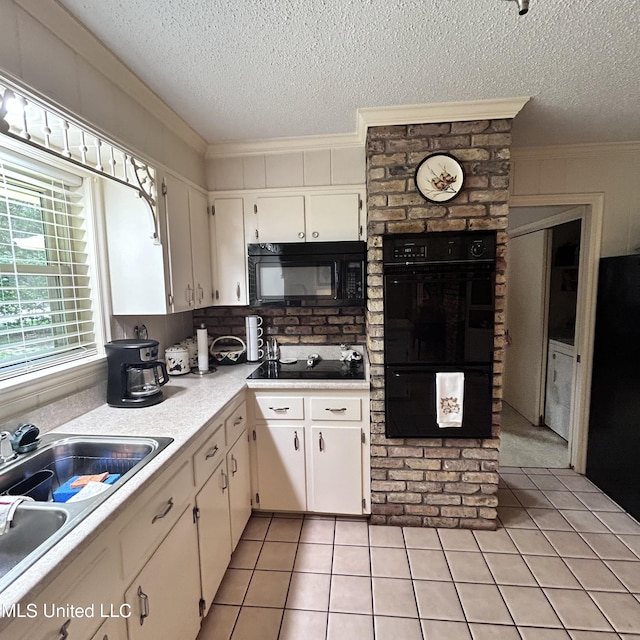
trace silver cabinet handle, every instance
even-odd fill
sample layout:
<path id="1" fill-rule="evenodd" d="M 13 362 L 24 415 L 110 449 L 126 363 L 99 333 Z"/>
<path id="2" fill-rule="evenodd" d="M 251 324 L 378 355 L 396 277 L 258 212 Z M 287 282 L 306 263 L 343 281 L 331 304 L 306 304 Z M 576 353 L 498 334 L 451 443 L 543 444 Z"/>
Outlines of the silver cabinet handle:
<path id="1" fill-rule="evenodd" d="M 299 450 L 299 439 L 297 433 L 297 431 L 295 431 L 294 434 L 294 448 L 296 451 Z"/>
<path id="2" fill-rule="evenodd" d="M 186 300 L 186 301 L 190 306 L 193 302 L 194 298 L 194 294 L 192 286 L 189 283 L 186 288 L 185 294 Z"/>
<path id="3" fill-rule="evenodd" d="M 222 485 L 222 489 L 223 493 L 228 487 L 228 483 L 227 474 L 223 471 L 225 470 L 221 470 L 221 478 L 223 483 Z"/>
<path id="4" fill-rule="evenodd" d="M 211 449 L 210 448 L 206 455 L 205 458 L 207 460 L 215 456 L 217 453 L 219 449 L 218 445 L 214 445 Z"/>
<path id="5" fill-rule="evenodd" d="M 71 623 L 71 619 L 67 619 L 60 629 L 60 635 L 59 640 L 66 640 L 69 636 L 69 634 L 68 629 Z"/>
<path id="6" fill-rule="evenodd" d="M 319 435 L 319 449 L 321 452 L 324 451 L 324 442 L 322 434 L 322 432 L 320 432 Z"/>
<path id="7" fill-rule="evenodd" d="M 302 239 L 303 238 L 305 237 L 305 233 L 303 232 L 299 232 L 298 235 L 298 237 Z"/>
<path id="8" fill-rule="evenodd" d="M 174 505 L 172 496 L 167 502 L 167 503 L 164 509 L 161 513 L 155 515 L 152 520 L 152 524 L 153 524 L 157 521 L 166 517 L 173 507 Z"/>
<path id="9" fill-rule="evenodd" d="M 241 295 L 241 291 L 240 282 L 237 282 L 236 292 L 237 300 L 240 301 Z"/>
<path id="10" fill-rule="evenodd" d="M 148 595 L 143 592 L 141 586 L 139 585 L 137 593 L 139 599 L 140 609 L 140 625 L 143 626 L 145 618 L 149 617 L 149 602 Z"/>
<path id="11" fill-rule="evenodd" d="M 346 412 L 347 408 L 346 407 L 336 408 L 332 408 L 328 407 L 324 409 L 327 411 L 329 411 L 335 413 L 341 413 Z"/>
<path id="12" fill-rule="evenodd" d="M 318 238 L 319 237 L 319 233 L 316 231 L 315 230 L 312 234 L 313 239 L 314 238 Z"/>
<path id="13" fill-rule="evenodd" d="M 231 458 L 232 464 L 232 475 L 236 475 L 234 474 L 238 471 L 238 467 L 237 460 L 232 454 Z"/>
<path id="14" fill-rule="evenodd" d="M 198 282 L 197 287 L 197 298 L 198 304 L 201 304 L 204 298 L 204 290 L 202 286 Z"/>
<path id="15" fill-rule="evenodd" d="M 291 408 L 287 407 L 267 407 L 271 410 L 275 412 L 286 412 Z"/>

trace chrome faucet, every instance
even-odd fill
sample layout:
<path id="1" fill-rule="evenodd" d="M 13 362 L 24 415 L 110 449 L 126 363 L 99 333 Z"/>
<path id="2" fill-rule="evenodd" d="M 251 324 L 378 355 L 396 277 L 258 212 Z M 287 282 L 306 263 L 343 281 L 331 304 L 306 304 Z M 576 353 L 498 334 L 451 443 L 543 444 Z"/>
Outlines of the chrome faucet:
<path id="1" fill-rule="evenodd" d="M 0 432 L 0 463 L 5 463 L 16 458 L 17 454 L 13 449 L 11 441 L 11 433 L 7 431 Z"/>

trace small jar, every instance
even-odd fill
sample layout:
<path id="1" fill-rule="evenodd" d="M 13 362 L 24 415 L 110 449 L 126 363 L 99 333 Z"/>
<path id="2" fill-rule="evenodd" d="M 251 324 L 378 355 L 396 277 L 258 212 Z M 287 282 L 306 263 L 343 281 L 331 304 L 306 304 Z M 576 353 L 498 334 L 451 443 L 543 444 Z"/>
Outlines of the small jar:
<path id="1" fill-rule="evenodd" d="M 186 346 L 174 345 L 165 349 L 165 354 L 166 366 L 168 374 L 174 376 L 189 374 L 191 370 L 189 351 Z"/>

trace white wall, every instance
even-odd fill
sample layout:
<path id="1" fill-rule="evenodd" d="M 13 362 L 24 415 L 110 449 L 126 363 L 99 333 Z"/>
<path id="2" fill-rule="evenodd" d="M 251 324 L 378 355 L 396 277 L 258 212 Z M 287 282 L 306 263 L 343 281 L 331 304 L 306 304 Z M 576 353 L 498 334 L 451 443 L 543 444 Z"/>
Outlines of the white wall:
<path id="1" fill-rule="evenodd" d="M 55 101 L 65 109 L 81 117 L 125 146 L 172 169 L 204 188 L 204 152 L 207 145 L 121 64 L 94 38 L 52 0 L 0 0 L 0 71 L 6 71 L 39 93 Z M 40 20 L 46 20 L 51 24 L 47 27 Z"/>
<path id="2" fill-rule="evenodd" d="M 601 256 L 605 257 L 628 254 L 640 249 L 640 143 L 589 145 L 569 147 L 523 148 L 512 150 L 512 178 L 511 193 L 518 196 L 531 195 L 597 193 L 604 193 L 604 212 Z"/>

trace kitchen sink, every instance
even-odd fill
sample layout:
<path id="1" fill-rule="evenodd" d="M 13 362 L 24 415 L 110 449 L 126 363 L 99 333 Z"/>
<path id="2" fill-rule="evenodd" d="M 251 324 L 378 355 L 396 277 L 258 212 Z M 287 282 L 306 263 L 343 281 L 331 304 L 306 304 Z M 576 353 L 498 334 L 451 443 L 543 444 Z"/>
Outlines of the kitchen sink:
<path id="1" fill-rule="evenodd" d="M 9 531 L 0 537 L 0 592 L 45 553 L 96 508 L 174 440 L 166 437 L 112 436 L 93 436 L 58 434 L 46 434 L 37 449 L 0 466 L 0 495 L 15 494 L 14 486 L 29 480 L 35 474 L 41 472 L 50 479 L 51 486 L 42 497 L 42 501 L 24 502 L 18 506 Z M 84 499 L 68 502 L 53 502 L 52 494 L 75 476 L 105 473 L 118 474 L 119 478 L 100 493 Z"/>

